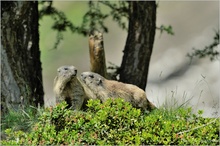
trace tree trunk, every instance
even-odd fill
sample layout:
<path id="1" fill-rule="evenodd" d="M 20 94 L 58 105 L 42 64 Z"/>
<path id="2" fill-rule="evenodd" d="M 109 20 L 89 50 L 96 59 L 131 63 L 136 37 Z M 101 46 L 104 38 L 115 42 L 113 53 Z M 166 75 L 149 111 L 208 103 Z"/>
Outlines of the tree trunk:
<path id="1" fill-rule="evenodd" d="M 89 36 L 89 45 L 90 61 L 90 70 L 93 72 L 97 73 L 106 78 L 107 78 L 107 73 L 105 57 L 104 45 L 103 38 L 103 34 L 100 32 L 96 30 L 92 30 Z"/>
<path id="2" fill-rule="evenodd" d="M 38 2 L 16 1 L 5 2 L 1 2 L 1 21 L 1 61 L 1 107 L 4 113 L 10 109 L 18 110 L 20 106 L 25 107 L 23 106 L 31 105 L 36 106 L 40 104 L 41 106 L 44 104 L 43 95 L 42 71 L 40 59 L 39 43 L 38 20 Z"/>
<path id="3" fill-rule="evenodd" d="M 146 86 L 149 65 L 153 47 L 155 33 L 156 27 L 156 5 L 155 1 L 130 1 L 129 4 L 129 26 L 128 35 L 127 39 L 120 71 L 120 81 L 133 84 L 136 85 L 144 90 L 145 90 Z"/>

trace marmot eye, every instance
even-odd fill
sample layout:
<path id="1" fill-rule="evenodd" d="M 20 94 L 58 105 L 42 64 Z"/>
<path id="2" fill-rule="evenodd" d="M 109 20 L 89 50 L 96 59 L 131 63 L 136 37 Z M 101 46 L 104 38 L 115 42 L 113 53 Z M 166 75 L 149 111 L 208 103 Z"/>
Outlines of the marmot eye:
<path id="1" fill-rule="evenodd" d="M 94 76 L 93 75 L 89 75 L 90 78 L 94 78 Z"/>
<path id="2" fill-rule="evenodd" d="M 64 70 L 68 70 L 69 69 L 65 67 Z"/>

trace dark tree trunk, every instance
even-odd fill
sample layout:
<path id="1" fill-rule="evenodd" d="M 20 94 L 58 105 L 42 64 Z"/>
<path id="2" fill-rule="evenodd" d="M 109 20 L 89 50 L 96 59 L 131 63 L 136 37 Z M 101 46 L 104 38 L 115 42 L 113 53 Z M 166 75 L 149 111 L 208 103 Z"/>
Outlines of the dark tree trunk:
<path id="1" fill-rule="evenodd" d="M 144 90 L 145 90 L 146 86 L 149 65 L 153 47 L 155 33 L 156 25 L 156 5 L 155 1 L 130 1 L 129 4 L 129 26 L 128 35 L 127 39 L 120 71 L 120 81 L 133 84 L 136 85 Z"/>
<path id="2" fill-rule="evenodd" d="M 36 106 L 40 104 L 41 106 L 44 104 L 43 95 L 42 71 L 40 59 L 39 43 L 38 20 L 38 2 L 16 1 L 11 1 L 9 2 L 1 2 L 1 61 L 1 106 L 4 112 L 10 109 L 19 109 L 20 106 L 24 106 L 31 105 Z"/>

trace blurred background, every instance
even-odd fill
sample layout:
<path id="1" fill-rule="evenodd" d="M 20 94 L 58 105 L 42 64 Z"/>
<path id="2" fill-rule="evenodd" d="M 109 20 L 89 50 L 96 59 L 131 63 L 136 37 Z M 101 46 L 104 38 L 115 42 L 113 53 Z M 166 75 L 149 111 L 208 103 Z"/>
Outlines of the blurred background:
<path id="1" fill-rule="evenodd" d="M 202 49 L 213 42 L 213 38 L 215 34 L 215 30 L 219 29 L 219 1 L 181 1 L 177 2 L 159 1 L 159 6 L 157 10 L 157 26 L 166 25 L 171 25 L 175 34 L 174 37 L 165 33 L 161 34 L 157 29 L 156 33 L 153 51 L 149 71 L 147 87 L 146 89 L 147 97 L 157 106 L 168 105 L 166 106 L 180 105 L 188 101 L 188 105 L 193 107 L 196 112 L 198 109 L 204 110 L 204 116 L 219 116 L 219 90 L 220 84 L 219 74 L 220 68 L 219 59 L 212 62 L 208 58 L 202 59 L 195 58 L 191 61 L 185 54 L 193 52 L 192 48 Z M 50 17 L 44 17 L 40 22 L 40 41 L 41 57 L 43 72 L 43 80 L 45 96 L 45 105 L 48 106 L 55 104 L 55 98 L 53 92 L 53 80 L 56 75 L 57 68 L 63 65 L 74 65 L 78 70 L 78 75 L 82 72 L 90 70 L 89 65 L 89 58 L 88 37 L 68 32 L 64 33 L 64 39 L 55 51 L 53 48 L 56 38 L 56 32 L 51 29 L 53 22 Z M 109 29 L 109 33 L 104 33 L 104 42 L 107 66 L 109 61 L 119 66 L 121 65 L 122 57 L 127 35 L 126 31 L 119 28 L 117 24 L 109 18 L 105 23 Z M 68 19 L 70 19 L 74 24 L 78 25 L 82 23 L 82 17 L 88 9 L 87 1 L 70 1 L 62 2 L 54 1 L 54 6 L 65 13 Z M 218 51 L 220 48 L 218 45 Z"/>

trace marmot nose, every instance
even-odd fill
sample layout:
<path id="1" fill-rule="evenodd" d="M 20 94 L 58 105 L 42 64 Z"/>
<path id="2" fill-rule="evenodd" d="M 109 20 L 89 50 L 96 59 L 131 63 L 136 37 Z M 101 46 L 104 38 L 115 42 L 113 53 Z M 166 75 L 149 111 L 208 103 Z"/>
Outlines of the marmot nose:
<path id="1" fill-rule="evenodd" d="M 87 77 L 83 74 L 81 74 L 81 78 L 84 79 Z"/>

